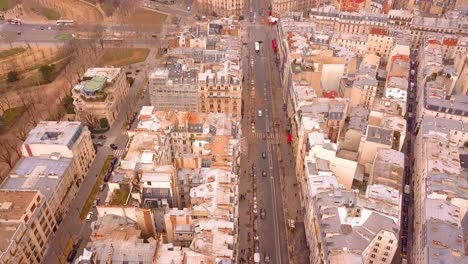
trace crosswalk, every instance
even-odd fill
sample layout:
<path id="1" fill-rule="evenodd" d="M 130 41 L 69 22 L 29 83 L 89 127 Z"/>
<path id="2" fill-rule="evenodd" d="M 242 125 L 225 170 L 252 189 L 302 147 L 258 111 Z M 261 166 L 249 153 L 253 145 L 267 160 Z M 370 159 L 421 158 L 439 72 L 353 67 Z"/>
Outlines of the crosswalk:
<path id="1" fill-rule="evenodd" d="M 116 157 L 122 157 L 120 156 L 124 155 L 125 151 L 125 149 L 116 149 L 118 150 L 113 150 L 113 155 Z"/>
<path id="2" fill-rule="evenodd" d="M 251 132 L 249 136 L 254 138 L 263 139 L 276 139 L 277 137 L 276 133 L 257 132 Z"/>

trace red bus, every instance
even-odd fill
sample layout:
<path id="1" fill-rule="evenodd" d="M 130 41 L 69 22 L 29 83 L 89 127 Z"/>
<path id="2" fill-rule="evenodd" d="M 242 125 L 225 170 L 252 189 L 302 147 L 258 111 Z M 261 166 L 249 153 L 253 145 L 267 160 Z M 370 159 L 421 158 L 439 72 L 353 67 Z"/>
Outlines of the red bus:
<path id="1" fill-rule="evenodd" d="M 272 41 L 272 48 L 274 52 L 277 52 L 276 40 L 274 38 Z"/>
<path id="2" fill-rule="evenodd" d="M 287 143 L 290 144 L 291 144 L 292 140 L 292 135 L 289 133 L 287 133 Z"/>
<path id="3" fill-rule="evenodd" d="M 12 18 L 8 18 L 10 19 L 7 19 L 7 22 L 10 24 L 19 25 L 23 24 L 21 22 L 21 19 Z"/>

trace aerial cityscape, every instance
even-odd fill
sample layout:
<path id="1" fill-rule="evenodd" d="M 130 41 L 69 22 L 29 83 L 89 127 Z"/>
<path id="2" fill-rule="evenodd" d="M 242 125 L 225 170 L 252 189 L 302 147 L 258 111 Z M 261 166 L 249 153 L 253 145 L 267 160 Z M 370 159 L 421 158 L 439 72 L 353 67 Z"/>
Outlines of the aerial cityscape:
<path id="1" fill-rule="evenodd" d="M 260 264 L 468 264 L 468 0 L 336 0 L 326 1 L 304 0 L 0 0 L 0 264 Z"/>

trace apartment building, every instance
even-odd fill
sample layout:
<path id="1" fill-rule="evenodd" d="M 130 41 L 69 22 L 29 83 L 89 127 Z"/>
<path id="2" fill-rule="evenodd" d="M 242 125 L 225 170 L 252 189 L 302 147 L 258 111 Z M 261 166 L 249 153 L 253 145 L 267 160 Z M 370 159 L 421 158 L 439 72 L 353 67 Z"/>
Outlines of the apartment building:
<path id="1" fill-rule="evenodd" d="M 398 190 L 401 194 L 403 191 L 404 176 L 405 158 L 404 153 L 391 149 L 378 149 L 372 167 L 368 183 L 370 185 L 376 184 L 386 186 L 395 190 Z"/>
<path id="2" fill-rule="evenodd" d="M 467 123 L 445 118 L 429 117 L 424 118 L 416 140 L 415 151 L 415 161 L 413 178 L 414 182 L 414 203 L 413 240 L 412 259 L 413 263 L 427 263 L 431 262 L 438 263 L 444 262 L 457 263 L 463 263 L 468 261 L 467 255 L 466 234 L 467 223 L 465 219 L 467 218 L 468 185 L 466 179 L 466 163 L 462 163 L 462 159 L 466 157 L 466 153 L 462 146 L 463 142 L 468 141 Z"/>
<path id="3" fill-rule="evenodd" d="M 167 166 L 162 166 L 154 167 L 153 171 L 147 172 L 143 172 L 141 175 L 139 186 L 140 184 L 142 206 L 145 208 L 172 208 L 178 206 L 178 191 L 176 174 L 175 168 L 171 165 L 165 165 Z"/>
<path id="4" fill-rule="evenodd" d="M 375 126 L 368 125 L 366 133 L 361 139 L 361 142 L 359 146 L 359 164 L 365 166 L 366 173 L 370 172 L 372 164 L 375 158 L 378 149 L 384 148 L 385 149 L 392 149 L 394 141 L 393 132 L 391 129 L 383 128 Z"/>
<path id="5" fill-rule="evenodd" d="M 190 212 L 188 208 L 179 209 L 175 208 L 171 208 L 164 216 L 165 226 L 167 237 L 167 242 L 175 245 L 176 246 L 189 247 L 194 237 L 194 230 L 193 221 Z"/>
<path id="6" fill-rule="evenodd" d="M 194 112 L 198 110 L 197 97 L 197 85 L 196 87 L 197 70 L 192 63 L 181 59 L 169 58 L 166 67 L 156 69 L 149 74 L 149 89 L 151 104 L 157 111 L 192 111 Z"/>
<path id="7" fill-rule="evenodd" d="M 147 239 L 143 239 L 141 230 L 135 222 L 124 216 L 110 214 L 98 218 L 95 224 L 91 235 L 90 240 L 84 249 L 83 254 L 77 258 L 80 263 L 106 262 L 117 263 L 137 263 L 150 264 L 155 263 L 160 237 L 154 236 Z"/>
<path id="8" fill-rule="evenodd" d="M 211 15 L 221 16 L 241 15 L 245 4 L 245 0 L 197 0 L 200 10 Z"/>
<path id="9" fill-rule="evenodd" d="M 78 183 L 82 182 L 89 168 L 95 157 L 95 152 L 92 141 L 90 132 L 84 124 L 79 122 L 45 121 L 41 121 L 37 126 L 30 131 L 27 138 L 21 147 L 23 157 L 55 156 L 72 159 L 74 172 L 73 173 Z"/>
<path id="10" fill-rule="evenodd" d="M 202 113 L 224 113 L 231 114 L 235 117 L 241 117 L 242 101 L 242 72 L 238 61 L 225 60 L 222 64 L 214 65 L 204 64 L 200 69 L 197 80 L 198 92 L 198 111 Z"/>
<path id="11" fill-rule="evenodd" d="M 366 53 L 371 53 L 376 54 L 381 57 L 386 61 L 395 43 L 395 38 L 391 35 L 393 32 L 386 28 L 371 28 L 369 32 L 368 38 L 366 44 Z"/>
<path id="12" fill-rule="evenodd" d="M 315 2 L 311 0 L 272 0 L 271 3 L 272 10 L 274 15 L 278 15 L 288 11 L 293 11 L 305 13 L 313 7 L 314 7 Z"/>
<path id="13" fill-rule="evenodd" d="M 29 157 L 22 158 L 11 171 L 9 175 L 0 186 L 4 190 L 39 190 L 41 194 L 45 196 L 49 207 L 52 211 L 53 216 L 59 221 L 63 219 L 82 182 L 83 178 L 78 178 L 76 168 L 73 163 L 71 158 L 61 157 L 59 154 L 55 153 L 49 156 Z"/>
<path id="14" fill-rule="evenodd" d="M 57 229 L 57 222 L 53 216 L 53 212 L 49 206 L 43 194 L 36 190 L 0 190 L 0 238 L 0 263 L 5 264 L 18 264 L 27 263 L 38 264 L 43 262 L 45 254 L 47 250 L 49 241 L 54 233 Z"/>
<path id="15" fill-rule="evenodd" d="M 89 68 L 85 73 L 78 83 L 72 90 L 73 103 L 79 120 L 93 128 L 107 128 L 102 126 L 107 123 L 110 127 L 117 117 L 125 97 L 127 96 L 130 85 L 127 80 L 122 68 Z"/>
<path id="16" fill-rule="evenodd" d="M 354 81 L 349 80 L 348 78 L 341 80 L 340 85 L 339 91 L 342 96 L 349 99 L 349 106 L 348 111 L 355 107 L 360 106 L 365 108 L 370 109 L 373 104 L 376 97 L 378 85 L 377 76 L 377 72 L 379 65 L 380 61 L 380 57 L 375 55 L 369 54 L 364 57 L 354 78 L 353 77 Z"/>
<path id="17" fill-rule="evenodd" d="M 359 198 L 356 191 L 335 190 L 316 194 L 312 203 L 306 206 L 305 223 L 311 231 L 306 233 L 308 245 L 310 249 L 310 257 L 311 263 L 391 263 L 398 247 L 398 237 L 399 223 L 398 218 L 385 212 L 384 206 L 380 206 L 377 201 Z M 393 197 L 389 199 L 398 200 Z"/>

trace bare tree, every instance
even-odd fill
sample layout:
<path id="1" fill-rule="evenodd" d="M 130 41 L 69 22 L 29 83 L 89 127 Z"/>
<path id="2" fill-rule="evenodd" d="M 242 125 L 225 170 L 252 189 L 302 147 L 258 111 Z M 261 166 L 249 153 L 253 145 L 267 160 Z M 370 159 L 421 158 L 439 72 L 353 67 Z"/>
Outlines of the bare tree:
<path id="1" fill-rule="evenodd" d="M 13 135 L 16 138 L 21 141 L 25 141 L 27 139 L 29 132 L 30 128 L 27 124 L 22 122 L 14 132 Z"/>
<path id="2" fill-rule="evenodd" d="M 3 140 L 1 141 L 0 142 L 0 162 L 6 164 L 11 168 L 13 167 L 15 162 L 17 158 L 21 152 L 15 141 L 9 140 Z"/>
<path id="3" fill-rule="evenodd" d="M 9 95 L 5 94 L 1 97 L 0 98 L 0 110 L 3 112 L 11 108 L 11 99 Z"/>

